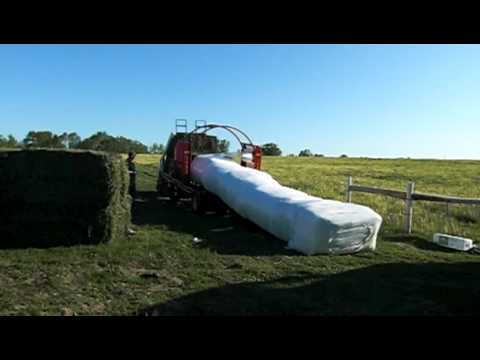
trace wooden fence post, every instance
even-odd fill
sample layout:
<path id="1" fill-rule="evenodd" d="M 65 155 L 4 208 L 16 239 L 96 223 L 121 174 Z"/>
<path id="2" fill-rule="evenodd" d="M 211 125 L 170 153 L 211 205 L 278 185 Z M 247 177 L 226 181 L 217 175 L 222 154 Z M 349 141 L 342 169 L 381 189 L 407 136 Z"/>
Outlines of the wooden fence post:
<path id="1" fill-rule="evenodd" d="M 350 203 L 352 202 L 352 190 L 351 192 L 350 187 L 353 183 L 353 181 L 352 176 L 348 176 L 347 181 L 347 185 L 346 189 L 347 195 L 347 202 Z"/>
<path id="2" fill-rule="evenodd" d="M 409 182 L 407 186 L 406 192 L 405 211 L 405 230 L 407 234 L 411 234 L 412 232 L 413 218 L 413 204 L 412 195 L 414 194 L 415 190 L 415 183 L 413 182 Z"/>

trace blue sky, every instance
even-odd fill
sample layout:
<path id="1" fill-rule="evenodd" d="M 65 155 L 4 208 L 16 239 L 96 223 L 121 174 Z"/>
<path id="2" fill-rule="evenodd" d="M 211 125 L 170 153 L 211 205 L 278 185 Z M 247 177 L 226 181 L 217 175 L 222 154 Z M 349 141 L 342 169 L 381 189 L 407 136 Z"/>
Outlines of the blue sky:
<path id="1" fill-rule="evenodd" d="M 98 131 L 135 138 L 149 145 L 155 142 L 165 143 L 176 118 L 200 119 L 237 126 L 249 134 L 256 143 L 276 142 L 285 154 L 296 153 L 304 148 L 330 156 L 345 154 L 351 156 L 480 159 L 480 45 L 0 45 L 0 135 L 12 134 L 21 140 L 29 130 L 75 131 L 84 138 Z"/>

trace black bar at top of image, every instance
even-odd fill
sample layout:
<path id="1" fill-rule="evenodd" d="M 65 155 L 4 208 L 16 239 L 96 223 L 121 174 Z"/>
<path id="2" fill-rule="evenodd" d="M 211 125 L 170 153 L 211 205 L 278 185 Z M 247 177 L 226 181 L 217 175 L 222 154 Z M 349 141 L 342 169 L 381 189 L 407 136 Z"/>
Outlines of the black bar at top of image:
<path id="1" fill-rule="evenodd" d="M 23 17 L 21 22 L 16 18 L 5 17 L 0 24 L 0 43 L 12 44 L 296 44 L 419 44 L 480 43 L 480 28 L 471 19 L 452 16 L 447 19 L 441 19 L 433 14 L 419 14 L 415 12 L 400 14 L 398 9 L 387 14 L 371 14 L 334 12 L 324 8 L 316 10 L 300 12 L 293 11 L 280 17 L 275 11 L 266 12 L 254 11 L 247 13 L 237 10 L 222 14 L 195 14 L 166 9 L 160 12 L 137 14 L 132 13 L 129 17 L 118 17 L 115 13 L 102 15 L 93 13 L 83 17 L 76 12 L 73 18 L 54 16 L 50 19 L 42 17 Z"/>

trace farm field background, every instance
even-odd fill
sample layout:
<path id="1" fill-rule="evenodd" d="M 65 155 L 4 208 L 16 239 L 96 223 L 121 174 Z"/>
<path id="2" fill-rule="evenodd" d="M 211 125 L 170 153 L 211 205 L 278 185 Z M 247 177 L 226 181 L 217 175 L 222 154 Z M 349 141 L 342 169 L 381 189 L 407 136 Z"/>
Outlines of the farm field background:
<path id="1" fill-rule="evenodd" d="M 133 225 L 138 234 L 123 241 L 106 245 L 63 247 L 44 249 L 0 249 L 0 315 L 132 315 L 155 314 L 178 315 L 229 315 L 290 314 L 351 315 L 480 314 L 477 306 L 480 296 L 480 256 L 442 249 L 429 242 L 434 232 L 444 232 L 480 240 L 480 211 L 478 207 L 451 205 L 448 217 L 445 205 L 417 202 L 414 206 L 413 236 L 402 235 L 404 206 L 402 201 L 371 194 L 353 193 L 353 202 L 369 206 L 382 215 L 384 222 L 375 252 L 341 256 L 304 256 L 284 248 L 286 244 L 234 215 L 209 214 L 201 217 L 190 212 L 188 201 L 176 208 L 155 195 L 159 156 L 139 154 L 137 161 L 139 195 L 143 200 L 133 204 Z M 281 183 L 317 196 L 344 201 L 347 175 L 353 176 L 354 183 L 403 190 L 408 181 L 416 181 L 416 191 L 470 197 L 480 197 L 480 161 L 406 160 L 383 160 L 347 158 L 264 157 L 262 167 Z M 194 237 L 201 239 L 200 243 L 193 242 Z"/>

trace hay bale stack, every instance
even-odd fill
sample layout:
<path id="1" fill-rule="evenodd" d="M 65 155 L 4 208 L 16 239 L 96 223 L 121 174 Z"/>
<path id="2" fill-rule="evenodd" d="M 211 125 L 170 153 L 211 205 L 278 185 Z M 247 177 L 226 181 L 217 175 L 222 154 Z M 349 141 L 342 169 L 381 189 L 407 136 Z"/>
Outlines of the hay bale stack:
<path id="1" fill-rule="evenodd" d="M 130 213 L 131 199 L 128 194 L 128 173 L 121 157 L 100 152 L 65 150 L 8 150 L 0 151 L 0 246 L 51 246 L 81 244 L 92 244 L 113 241 L 124 237 L 130 221 Z"/>

